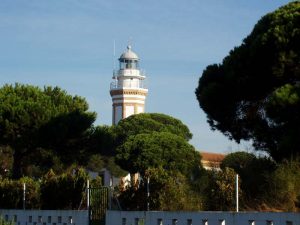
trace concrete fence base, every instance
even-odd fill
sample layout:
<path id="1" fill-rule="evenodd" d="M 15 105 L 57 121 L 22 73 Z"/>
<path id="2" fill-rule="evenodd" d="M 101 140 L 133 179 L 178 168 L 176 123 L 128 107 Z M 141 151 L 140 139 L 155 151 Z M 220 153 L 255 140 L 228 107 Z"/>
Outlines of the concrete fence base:
<path id="1" fill-rule="evenodd" d="M 106 218 L 106 225 L 300 225 L 300 213 L 276 213 L 248 212 L 183 212 L 143 211 L 107 211 Z M 0 215 L 5 219 L 9 221 L 14 221 L 16 225 L 88 225 L 88 211 L 84 210 L 80 211 L 70 210 L 8 210 L 0 209 Z"/>
<path id="2" fill-rule="evenodd" d="M 238 212 L 240 213 L 232 212 L 173 212 L 151 211 L 147 212 L 143 211 L 108 211 L 106 217 L 106 225 L 300 225 L 300 213 L 279 213 L 249 212 Z"/>
<path id="3" fill-rule="evenodd" d="M 10 210 L 0 209 L 0 214 L 5 220 L 10 221 L 14 221 L 14 225 L 88 225 L 89 221 L 88 220 L 88 210 L 82 210 L 78 211 L 74 210 Z"/>

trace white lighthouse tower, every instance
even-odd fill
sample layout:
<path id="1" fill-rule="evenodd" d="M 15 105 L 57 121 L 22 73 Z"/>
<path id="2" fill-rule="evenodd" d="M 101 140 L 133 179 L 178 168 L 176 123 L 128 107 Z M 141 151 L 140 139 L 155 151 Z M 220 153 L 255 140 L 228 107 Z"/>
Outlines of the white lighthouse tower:
<path id="1" fill-rule="evenodd" d="M 114 81 L 111 83 L 110 90 L 110 94 L 112 98 L 113 105 L 112 106 L 112 124 L 115 125 L 122 119 L 134 114 L 143 113 L 145 108 L 145 101 L 148 91 L 144 83 L 146 78 L 139 68 L 139 58 L 137 54 L 131 50 L 131 46 L 129 45 L 124 53 L 120 56 L 119 61 L 120 65 L 118 70 L 113 72 L 113 77 Z"/>

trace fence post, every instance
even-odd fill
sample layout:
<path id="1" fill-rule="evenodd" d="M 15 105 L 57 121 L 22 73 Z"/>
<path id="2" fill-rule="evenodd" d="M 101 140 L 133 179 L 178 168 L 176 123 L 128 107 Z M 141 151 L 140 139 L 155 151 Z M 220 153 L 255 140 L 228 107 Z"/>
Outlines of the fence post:
<path id="1" fill-rule="evenodd" d="M 26 199 L 26 185 L 27 184 L 23 183 L 23 210 L 27 209 L 26 208 L 26 203 L 25 205 Z"/>
<path id="2" fill-rule="evenodd" d="M 148 175 L 147 180 L 147 211 L 151 210 L 150 209 L 150 201 L 149 203 L 150 199 L 150 189 L 149 185 L 150 181 L 150 177 Z"/>
<path id="3" fill-rule="evenodd" d="M 239 178 L 237 173 L 236 176 L 236 212 L 239 212 Z"/>
<path id="4" fill-rule="evenodd" d="M 89 191 L 89 180 L 87 180 L 87 210 L 89 210 L 90 205 L 90 201 L 89 196 L 90 198 Z"/>

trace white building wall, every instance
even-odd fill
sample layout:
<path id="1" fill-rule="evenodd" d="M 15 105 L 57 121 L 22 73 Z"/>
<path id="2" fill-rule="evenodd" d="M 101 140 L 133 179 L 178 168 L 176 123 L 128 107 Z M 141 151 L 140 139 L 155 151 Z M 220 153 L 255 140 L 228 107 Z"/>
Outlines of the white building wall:
<path id="1" fill-rule="evenodd" d="M 116 124 L 121 120 L 123 116 L 122 115 L 122 106 L 116 106 L 115 109 L 115 124 Z"/>
<path id="2" fill-rule="evenodd" d="M 8 210 L 0 209 L 0 215 L 6 220 L 11 221 L 15 221 L 14 225 L 88 225 L 89 221 L 88 220 L 88 210 L 82 210 L 78 211 L 74 210 Z"/>
<path id="3" fill-rule="evenodd" d="M 300 213 L 279 213 L 249 212 L 238 212 L 240 213 L 232 212 L 173 212 L 151 211 L 147 212 L 143 211 L 136 211 L 132 212 L 126 211 L 107 211 L 106 220 L 106 225 L 137 225 L 141 224 L 148 225 L 300 225 Z"/>
<path id="4" fill-rule="evenodd" d="M 138 105 L 137 110 L 138 115 L 139 113 L 143 113 L 144 111 L 144 107 L 143 106 L 139 106 Z"/>
<path id="5" fill-rule="evenodd" d="M 133 105 L 131 106 L 125 106 L 125 118 L 126 118 L 134 114 L 134 106 Z"/>
<path id="6" fill-rule="evenodd" d="M 140 86 L 140 81 L 137 79 L 124 79 L 124 80 L 120 82 L 121 87 L 126 88 L 139 88 Z"/>

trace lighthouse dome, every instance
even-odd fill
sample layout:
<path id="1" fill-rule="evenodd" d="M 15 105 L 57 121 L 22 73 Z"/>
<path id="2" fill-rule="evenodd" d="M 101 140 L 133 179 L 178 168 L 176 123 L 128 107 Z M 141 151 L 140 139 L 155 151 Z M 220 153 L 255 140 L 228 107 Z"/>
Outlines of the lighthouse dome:
<path id="1" fill-rule="evenodd" d="M 128 44 L 127 49 L 120 57 L 119 60 L 131 59 L 132 60 L 138 60 L 139 58 L 137 54 L 131 50 L 131 46 L 129 45 Z"/>

